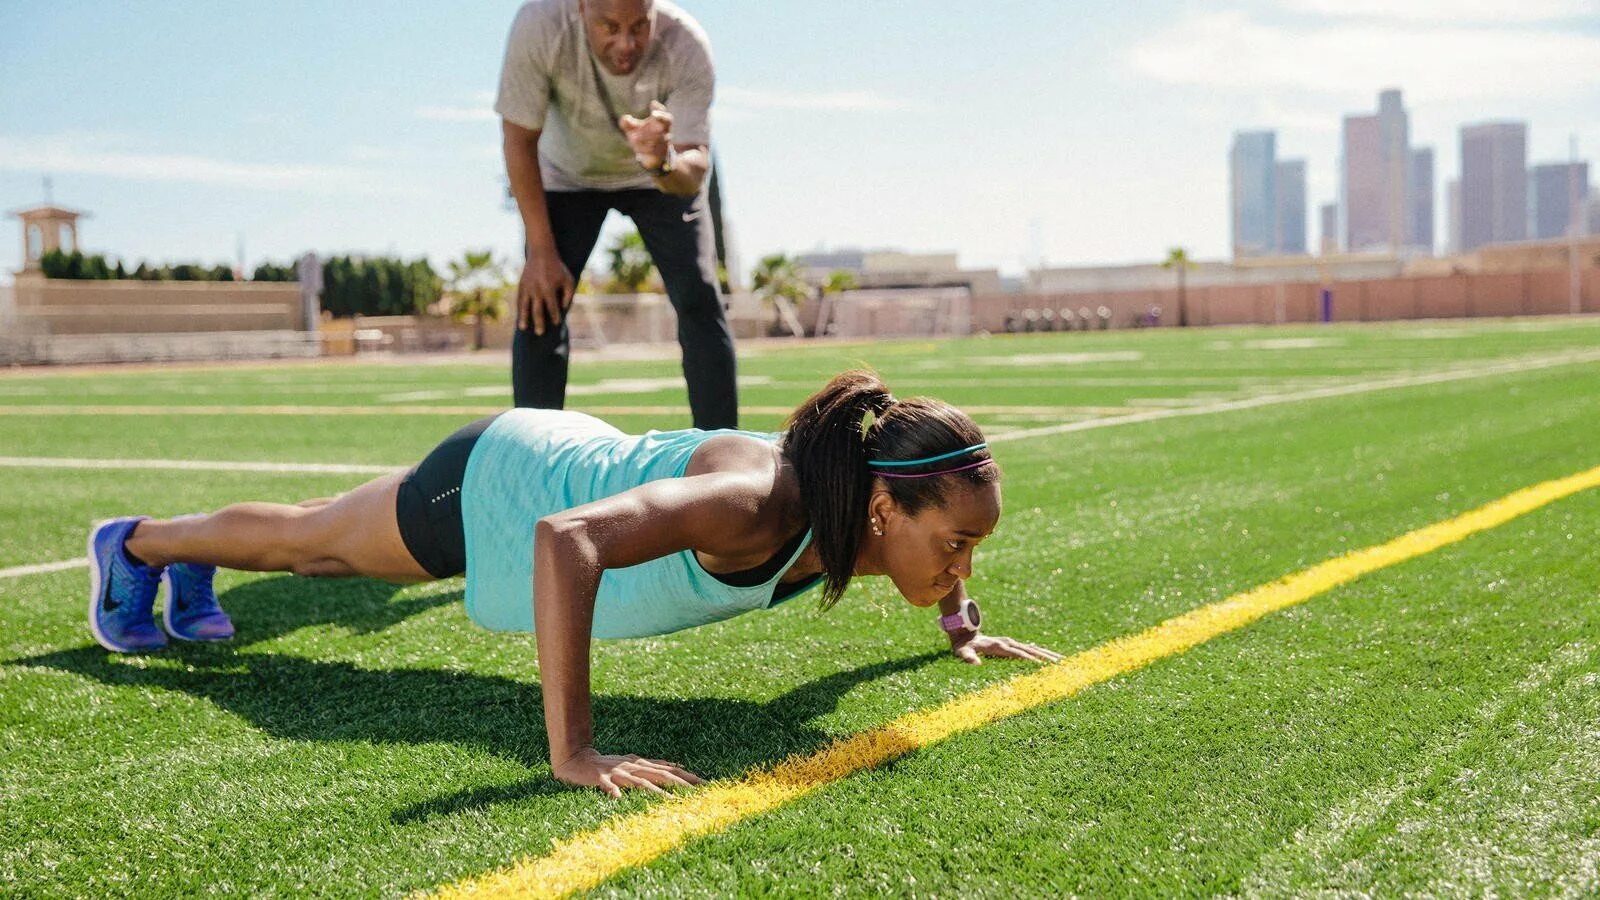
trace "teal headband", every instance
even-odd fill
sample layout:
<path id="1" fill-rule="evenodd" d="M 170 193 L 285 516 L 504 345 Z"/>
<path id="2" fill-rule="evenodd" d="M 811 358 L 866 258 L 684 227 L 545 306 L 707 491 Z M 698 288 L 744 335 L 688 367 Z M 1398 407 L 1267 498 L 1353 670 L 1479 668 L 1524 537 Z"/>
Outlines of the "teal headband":
<path id="1" fill-rule="evenodd" d="M 921 465 L 940 461 L 985 449 L 988 443 L 984 442 L 961 449 L 921 459 L 899 461 L 869 460 L 868 464 L 872 466 L 891 467 L 905 467 Z"/>

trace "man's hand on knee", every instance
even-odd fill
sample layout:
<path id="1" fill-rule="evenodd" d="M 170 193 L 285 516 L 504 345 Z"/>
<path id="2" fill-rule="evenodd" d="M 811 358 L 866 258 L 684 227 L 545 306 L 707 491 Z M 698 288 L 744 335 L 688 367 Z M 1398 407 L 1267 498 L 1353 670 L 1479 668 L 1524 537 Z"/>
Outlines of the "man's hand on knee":
<path id="1" fill-rule="evenodd" d="M 543 335 L 545 328 L 559 326 L 566 309 L 571 305 L 574 288 L 574 279 L 554 252 L 542 253 L 535 252 L 529 255 L 518 286 L 517 309 L 517 329 L 522 330 L 531 326 L 536 335 Z"/>

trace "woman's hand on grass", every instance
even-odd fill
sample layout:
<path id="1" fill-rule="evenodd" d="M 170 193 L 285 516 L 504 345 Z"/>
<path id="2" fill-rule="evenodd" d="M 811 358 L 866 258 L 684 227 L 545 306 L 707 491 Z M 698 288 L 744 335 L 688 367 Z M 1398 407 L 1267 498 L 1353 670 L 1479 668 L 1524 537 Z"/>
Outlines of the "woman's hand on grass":
<path id="1" fill-rule="evenodd" d="M 1019 641 L 1008 637 L 984 635 L 979 631 L 954 633 L 950 635 L 952 651 L 960 660 L 974 665 L 981 664 L 982 657 L 1026 659 L 1044 663 L 1055 662 L 1063 659 L 1062 655 L 1038 645 Z"/>
<path id="2" fill-rule="evenodd" d="M 641 788 L 665 795 L 664 786 L 690 787 L 703 784 L 703 779 L 673 763 L 664 760 L 646 759 L 636 755 L 603 755 L 591 747 L 585 747 L 553 768 L 553 775 L 558 780 L 571 785 L 597 787 L 614 798 L 620 797 L 623 788 Z"/>

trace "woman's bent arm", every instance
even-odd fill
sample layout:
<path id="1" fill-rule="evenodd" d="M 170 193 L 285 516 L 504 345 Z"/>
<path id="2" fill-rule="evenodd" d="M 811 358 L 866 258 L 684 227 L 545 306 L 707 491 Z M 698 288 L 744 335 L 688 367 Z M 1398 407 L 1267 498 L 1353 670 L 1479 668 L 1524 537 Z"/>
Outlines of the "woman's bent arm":
<path id="1" fill-rule="evenodd" d="M 590 708 L 589 650 L 595 599 L 602 571 L 593 544 L 578 521 L 545 518 L 536 523 L 534 585 L 537 648 L 552 771 L 592 743 L 592 720 Z"/>
<path id="2" fill-rule="evenodd" d="M 534 618 L 552 772 L 561 781 L 599 787 L 616 797 L 625 786 L 660 790 L 656 785 L 697 784 L 701 779 L 672 763 L 633 756 L 602 756 L 592 746 L 589 651 L 596 598 L 603 570 L 634 565 L 691 548 L 714 554 L 737 554 L 778 545 L 782 538 L 772 533 L 763 511 L 771 483 L 747 474 L 716 473 L 652 482 L 629 491 L 541 519 L 536 525 L 534 548 Z"/>

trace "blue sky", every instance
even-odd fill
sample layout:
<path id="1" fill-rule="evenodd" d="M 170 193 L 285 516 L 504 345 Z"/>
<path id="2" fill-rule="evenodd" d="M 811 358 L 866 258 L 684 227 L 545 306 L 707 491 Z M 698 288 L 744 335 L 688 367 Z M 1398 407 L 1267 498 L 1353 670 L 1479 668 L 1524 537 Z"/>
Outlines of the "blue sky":
<path id="1" fill-rule="evenodd" d="M 1404 88 L 1416 143 L 1435 145 L 1440 182 L 1457 174 L 1457 129 L 1462 122 L 1511 117 L 1530 122 L 1532 161 L 1566 159 L 1569 133 L 1579 134 L 1581 156 L 1600 160 L 1600 0 L 1279 0 L 1029 3 L 684 0 L 711 35 L 720 79 L 713 124 L 738 248 L 746 269 L 760 253 L 847 246 L 959 252 L 961 262 L 1018 272 L 1037 256 L 1054 265 L 1149 260 L 1177 243 L 1204 257 L 1222 257 L 1228 245 L 1226 154 L 1234 129 L 1278 127 L 1280 155 L 1308 158 L 1311 206 L 1335 198 L 1339 115 L 1372 110 L 1380 87 Z M 437 265 L 471 247 L 515 254 L 521 227 L 503 204 L 497 121 L 488 110 L 515 1 L 402 4 L 387 2 L 0 2 L 0 211 L 41 201 L 41 175 L 53 175 L 55 202 L 93 213 L 82 229 L 85 248 L 129 259 L 231 261 L 242 233 L 249 264 L 305 251 L 427 254 Z M 11 218 L 0 229 L 0 273 L 20 265 L 20 226 Z"/>

